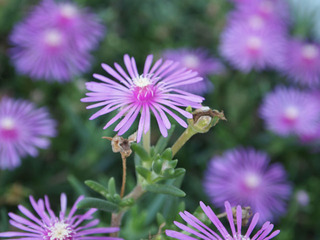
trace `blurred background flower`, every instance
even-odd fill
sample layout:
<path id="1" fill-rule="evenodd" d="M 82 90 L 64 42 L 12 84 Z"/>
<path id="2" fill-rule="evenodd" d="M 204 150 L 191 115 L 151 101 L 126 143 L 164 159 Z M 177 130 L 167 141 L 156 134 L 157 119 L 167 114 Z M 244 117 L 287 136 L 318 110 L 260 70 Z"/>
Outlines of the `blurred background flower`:
<path id="1" fill-rule="evenodd" d="M 260 218 L 259 223 L 261 224 L 269 220 L 273 220 L 279 216 L 283 215 L 286 211 L 286 202 L 289 198 L 291 193 L 291 187 L 286 178 L 286 172 L 280 164 L 273 164 L 269 165 L 269 161 L 268 157 L 265 153 L 257 151 L 251 148 L 240 148 L 227 151 L 221 156 L 216 156 L 212 158 L 209 164 L 205 175 L 204 184 L 206 192 L 211 199 L 212 203 L 216 206 L 222 207 L 225 201 L 229 201 L 233 205 L 239 204 L 243 206 L 250 206 L 252 211 L 260 214 Z"/>

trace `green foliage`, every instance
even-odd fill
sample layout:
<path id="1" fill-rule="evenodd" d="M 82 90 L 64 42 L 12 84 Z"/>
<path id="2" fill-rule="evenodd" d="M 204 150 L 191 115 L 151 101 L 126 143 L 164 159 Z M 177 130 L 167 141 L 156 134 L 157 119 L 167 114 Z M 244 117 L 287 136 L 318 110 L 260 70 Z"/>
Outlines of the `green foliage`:
<path id="1" fill-rule="evenodd" d="M 119 211 L 119 209 L 118 205 L 112 202 L 99 199 L 95 198 L 91 198 L 87 197 L 79 202 L 78 204 L 78 208 L 94 208 L 98 209 L 102 211 L 111 212 L 115 212 Z"/>

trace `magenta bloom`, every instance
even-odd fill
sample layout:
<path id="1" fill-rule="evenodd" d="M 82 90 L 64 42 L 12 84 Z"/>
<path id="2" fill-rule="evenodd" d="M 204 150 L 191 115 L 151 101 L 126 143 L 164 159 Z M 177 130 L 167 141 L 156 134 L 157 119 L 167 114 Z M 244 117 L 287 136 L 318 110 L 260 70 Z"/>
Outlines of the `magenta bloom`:
<path id="1" fill-rule="evenodd" d="M 258 15 L 249 15 L 251 16 L 244 15 L 240 18 L 239 14 L 230 15 L 235 19 L 230 19 L 229 23 L 221 36 L 220 52 L 222 56 L 226 58 L 235 68 L 243 72 L 248 72 L 253 69 L 258 70 L 263 70 L 267 68 L 277 68 L 282 65 L 284 49 L 286 41 L 285 34 L 280 29 L 278 25 L 269 23 L 263 18 Z"/>
<path id="2" fill-rule="evenodd" d="M 209 75 L 213 75 L 220 74 L 224 71 L 224 66 L 216 59 L 210 56 L 208 52 L 204 49 L 192 49 L 182 48 L 180 49 L 176 49 L 168 50 L 163 53 L 163 57 L 166 59 L 172 60 L 176 62 L 179 62 L 182 66 L 192 70 L 198 72 L 200 76 L 204 78 L 204 81 L 198 82 L 198 83 L 181 86 L 180 89 L 196 94 L 203 94 L 211 90 L 213 86 L 209 79 L 205 77 Z"/>
<path id="3" fill-rule="evenodd" d="M 124 134 L 131 126 L 140 112 L 141 114 L 138 127 L 137 141 L 140 141 L 143 132 L 146 133 L 150 130 L 150 116 L 152 111 L 157 121 L 160 131 L 163 136 L 167 136 L 167 129 L 170 129 L 171 124 L 166 114 L 168 114 L 184 127 L 188 125 L 178 116 L 172 110 L 176 111 L 185 117 L 189 118 L 193 115 L 180 108 L 189 106 L 197 108 L 201 106 L 203 98 L 178 89 L 181 86 L 198 82 L 202 80 L 202 77 L 197 77 L 197 73 L 187 69 L 179 67 L 179 63 L 168 60 L 162 63 L 162 59 L 158 60 L 151 68 L 153 57 L 151 54 L 146 58 L 143 74 L 139 74 L 136 66 L 135 59 L 125 54 L 124 60 L 129 76 L 118 63 L 114 63 L 116 70 L 105 64 L 101 64 L 105 71 L 118 81 L 113 80 L 98 74 L 94 74 L 95 78 L 103 82 L 103 83 L 90 82 L 86 84 L 87 88 L 91 92 L 87 93 L 87 97 L 82 99 L 83 102 L 98 102 L 87 107 L 88 109 L 103 106 L 103 108 L 93 115 L 90 120 L 119 109 L 119 112 L 105 125 L 104 129 L 106 129 L 122 117 L 123 118 L 114 129 L 120 135 Z"/>
<path id="4" fill-rule="evenodd" d="M 10 223 L 12 226 L 21 230 L 20 232 L 6 232 L 0 233 L 0 237 L 4 237 L 8 239 L 35 240 L 84 240 L 88 239 L 93 240 L 122 240 L 121 238 L 97 236 L 91 236 L 95 234 L 102 234 L 111 233 L 119 231 L 119 228 L 112 228 L 94 227 L 99 224 L 99 220 L 92 220 L 92 215 L 97 209 L 90 209 L 84 214 L 75 214 L 77 210 L 77 204 L 84 198 L 83 196 L 79 197 L 70 210 L 69 214 L 66 214 L 67 210 L 67 199 L 65 194 L 61 194 L 61 210 L 57 216 L 51 208 L 49 200 L 46 195 L 44 199 L 40 199 L 36 202 L 32 196 L 30 196 L 30 201 L 34 209 L 38 216 L 35 215 L 23 206 L 19 204 L 18 208 L 25 217 L 22 217 L 13 213 L 9 213 L 10 219 L 11 217 Z M 86 220 L 91 220 L 87 223 L 83 224 Z"/>
<path id="5" fill-rule="evenodd" d="M 310 136 L 316 134 L 319 127 L 320 113 L 319 102 L 315 101 L 313 95 L 307 92 L 291 88 L 278 87 L 272 92 L 266 95 L 260 108 L 260 115 L 265 121 L 267 128 L 277 134 L 283 136 L 293 134 L 301 136 Z"/>
<path id="6" fill-rule="evenodd" d="M 286 172 L 280 164 L 269 164 L 269 159 L 266 154 L 250 148 L 246 149 L 239 148 L 227 151 L 221 156 L 217 156 L 211 159 L 206 172 L 204 182 L 204 186 L 207 193 L 210 197 L 213 203 L 218 206 L 222 207 L 225 201 L 230 201 L 232 205 L 240 204 L 244 206 L 250 206 L 254 212 L 260 213 L 260 224 L 268 219 L 272 221 L 276 216 L 284 214 L 286 210 L 286 201 L 289 197 L 292 189 L 286 179 Z"/>
<path id="7" fill-rule="evenodd" d="M 11 54 L 15 67 L 20 73 L 29 75 L 32 79 L 44 79 L 48 81 L 70 81 L 73 77 L 85 72 L 89 69 L 91 57 L 89 50 L 94 48 L 103 35 L 103 27 L 98 22 L 95 16 L 85 11 L 70 3 L 56 3 L 52 0 L 43 0 L 41 4 L 29 15 L 25 21 L 16 25 L 10 37 L 12 45 Z"/>
<path id="8" fill-rule="evenodd" d="M 20 165 L 20 158 L 29 155 L 34 157 L 38 155 L 38 148 L 44 149 L 48 147 L 50 143 L 48 138 L 56 135 L 55 125 L 56 126 L 55 121 L 51 119 L 48 111 L 44 108 L 37 109 L 33 103 L 27 101 L 8 99 L 10 98 L 3 98 L 0 102 L 0 169 L 12 169 Z"/>
<path id="9" fill-rule="evenodd" d="M 202 202 L 200 202 L 200 206 L 205 214 L 211 221 L 218 231 L 214 231 L 207 226 L 194 216 L 186 211 L 180 213 L 180 215 L 183 219 L 188 225 L 188 226 L 175 221 L 174 224 L 179 228 L 185 232 L 183 233 L 171 230 L 166 230 L 166 235 L 176 239 L 185 240 L 198 240 L 196 239 L 206 240 L 268 240 L 273 238 L 281 232 L 278 230 L 272 232 L 274 225 L 269 222 L 265 222 L 260 230 L 258 230 L 253 236 L 253 231 L 259 219 L 259 213 L 256 213 L 253 217 L 246 233 L 242 233 L 242 208 L 238 205 L 236 209 L 236 214 L 235 219 L 234 217 L 232 209 L 230 204 L 227 200 L 224 204 L 231 230 L 231 233 L 228 232 L 219 219 L 209 206 L 207 206 Z M 236 225 L 235 227 L 234 220 L 236 220 Z"/>
<path id="10" fill-rule="evenodd" d="M 303 85 L 311 87 L 320 87 L 320 45 L 318 44 L 305 42 L 298 40 L 292 39 L 288 44 L 286 48 L 286 56 L 284 64 L 284 72 L 288 75 L 290 79 Z"/>

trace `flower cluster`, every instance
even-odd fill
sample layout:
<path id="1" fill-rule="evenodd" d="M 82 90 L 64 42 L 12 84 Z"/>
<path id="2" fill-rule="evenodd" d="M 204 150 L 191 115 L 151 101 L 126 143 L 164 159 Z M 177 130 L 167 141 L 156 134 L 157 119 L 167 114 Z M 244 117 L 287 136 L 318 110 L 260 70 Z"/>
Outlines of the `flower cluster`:
<path id="1" fill-rule="evenodd" d="M 274 226 L 269 222 L 265 222 L 260 230 L 258 230 L 253 236 L 253 231 L 257 224 L 259 219 L 259 213 L 256 213 L 253 217 L 249 226 L 245 234 L 242 233 L 241 229 L 246 217 L 241 207 L 238 205 L 236 209 L 236 213 L 234 218 L 233 211 L 229 202 L 227 200 L 224 205 L 225 205 L 226 214 L 231 228 L 231 233 L 228 232 L 219 219 L 209 206 L 207 206 L 202 202 L 200 202 L 200 206 L 205 214 L 211 221 L 218 231 L 216 232 L 211 229 L 193 215 L 186 211 L 180 213 L 180 215 L 184 221 L 188 223 L 191 227 L 185 225 L 178 222 L 173 222 L 177 227 L 184 231 L 183 233 L 176 231 L 170 230 L 166 230 L 167 235 L 176 239 L 185 240 L 195 240 L 199 239 L 208 240 L 215 240 L 219 239 L 230 240 L 248 240 L 252 239 L 263 240 L 268 240 L 273 238 L 281 232 L 278 230 L 272 232 Z M 235 218 L 236 227 L 234 223 Z"/>
<path id="2" fill-rule="evenodd" d="M 0 101 L 0 169 L 12 169 L 20 165 L 20 158 L 29 155 L 34 157 L 38 155 L 38 148 L 46 148 L 50 145 L 49 137 L 53 137 L 57 134 L 55 128 L 56 124 L 54 120 L 52 120 L 48 112 L 45 108 L 41 108 L 37 109 L 34 104 L 28 101 L 20 100 L 16 100 L 4 97 Z"/>
<path id="3" fill-rule="evenodd" d="M 40 5 L 36 7 L 24 21 L 16 25 L 10 37 L 12 45 L 11 54 L 15 67 L 20 73 L 29 75 L 33 79 L 44 79 L 48 81 L 69 81 L 75 76 L 88 70 L 91 58 L 90 51 L 95 48 L 99 40 L 103 36 L 104 28 L 94 14 L 90 13 L 85 9 L 81 9 L 74 4 L 67 2 L 61 2 L 57 3 L 53 0 L 43 0 Z"/>
<path id="4" fill-rule="evenodd" d="M 38 216 L 38 217 L 22 205 L 19 205 L 19 210 L 26 216 L 22 217 L 13 213 L 8 213 L 11 219 L 10 224 L 18 229 L 22 230 L 22 232 L 6 232 L 0 233 L 0 237 L 11 239 L 16 239 L 27 240 L 31 239 L 36 240 L 80 240 L 89 239 L 112 240 L 122 240 L 121 238 L 113 237 L 91 236 L 97 234 L 116 233 L 120 228 L 112 228 L 96 227 L 99 223 L 99 219 L 91 220 L 93 218 L 92 214 L 97 210 L 92 208 L 85 213 L 75 215 L 77 210 L 77 205 L 84 197 L 82 196 L 78 198 L 70 210 L 69 214 L 67 214 L 67 199 L 65 194 L 61 194 L 61 210 L 57 216 L 51 208 L 49 200 L 47 196 L 37 201 L 30 195 L 30 200 L 31 204 Z M 85 223 L 88 219 L 89 222 Z"/>
<path id="5" fill-rule="evenodd" d="M 205 174 L 204 185 L 206 191 L 213 203 L 218 206 L 222 207 L 225 201 L 229 201 L 233 204 L 240 204 L 246 206 L 250 206 L 254 212 L 260 213 L 260 223 L 274 218 L 286 212 L 286 201 L 289 197 L 292 189 L 286 179 L 286 172 L 280 164 L 273 164 L 269 165 L 269 158 L 265 153 L 249 148 L 247 149 L 241 148 L 227 151 L 221 156 L 215 156 L 210 162 L 207 170 Z"/>

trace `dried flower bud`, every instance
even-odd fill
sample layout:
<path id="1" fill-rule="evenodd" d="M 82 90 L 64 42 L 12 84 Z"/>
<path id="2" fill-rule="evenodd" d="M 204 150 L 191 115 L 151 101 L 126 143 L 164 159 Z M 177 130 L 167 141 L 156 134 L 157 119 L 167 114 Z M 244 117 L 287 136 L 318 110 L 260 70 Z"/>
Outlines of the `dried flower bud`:
<path id="1" fill-rule="evenodd" d="M 131 147 L 131 143 L 136 141 L 137 135 L 136 131 L 134 134 L 130 135 L 128 139 L 124 139 L 124 138 L 117 135 L 116 134 L 113 138 L 109 137 L 102 137 L 111 141 L 112 150 L 114 153 L 118 153 L 119 151 L 122 155 L 123 153 L 125 157 L 129 157 L 130 156 L 132 152 Z"/>

